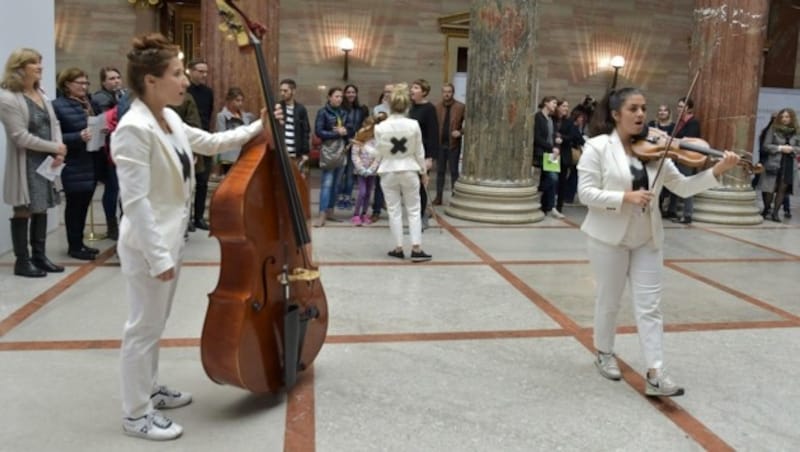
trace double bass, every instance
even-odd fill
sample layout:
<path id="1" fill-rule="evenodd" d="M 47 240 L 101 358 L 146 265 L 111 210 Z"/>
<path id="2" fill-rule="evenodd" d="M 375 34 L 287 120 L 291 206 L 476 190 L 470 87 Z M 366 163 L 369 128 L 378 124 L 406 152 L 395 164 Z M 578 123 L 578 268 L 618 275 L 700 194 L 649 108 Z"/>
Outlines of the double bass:
<path id="1" fill-rule="evenodd" d="M 259 137 L 244 146 L 239 159 L 220 184 L 213 197 L 210 208 L 210 233 L 220 242 L 221 256 L 219 281 L 211 294 L 201 338 L 201 357 L 205 372 L 215 382 L 237 386 L 254 393 L 276 393 L 283 388 L 290 389 L 297 381 L 299 373 L 308 368 L 319 352 L 326 337 L 328 321 L 327 303 L 317 267 L 311 261 L 311 240 L 307 220 L 310 216 L 309 193 L 299 172 L 287 153 L 281 129 L 274 116 L 269 114 L 269 137 Z M 256 56 L 264 102 L 269 110 L 276 104 L 270 83 L 261 40 L 266 28 L 252 21 L 230 0 L 216 0 L 224 26 L 236 36 L 239 45 L 251 47 Z"/>

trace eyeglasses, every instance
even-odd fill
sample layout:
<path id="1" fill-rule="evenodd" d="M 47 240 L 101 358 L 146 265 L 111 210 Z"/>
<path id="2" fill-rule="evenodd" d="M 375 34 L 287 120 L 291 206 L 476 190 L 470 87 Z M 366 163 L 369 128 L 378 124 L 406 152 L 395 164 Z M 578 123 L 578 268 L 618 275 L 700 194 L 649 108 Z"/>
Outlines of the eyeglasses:
<path id="1" fill-rule="evenodd" d="M 75 80 L 71 82 L 73 83 L 84 86 L 90 86 L 90 82 L 86 81 L 79 81 Z"/>

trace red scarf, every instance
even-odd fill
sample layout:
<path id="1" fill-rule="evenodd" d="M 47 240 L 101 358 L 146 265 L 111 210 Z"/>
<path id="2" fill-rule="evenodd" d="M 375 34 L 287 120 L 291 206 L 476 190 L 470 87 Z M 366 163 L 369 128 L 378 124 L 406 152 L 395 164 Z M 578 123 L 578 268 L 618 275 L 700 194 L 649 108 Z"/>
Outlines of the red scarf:
<path id="1" fill-rule="evenodd" d="M 680 119 L 676 125 L 674 133 L 676 134 L 680 132 L 687 123 L 693 118 L 693 114 L 691 113 L 685 113 Z"/>

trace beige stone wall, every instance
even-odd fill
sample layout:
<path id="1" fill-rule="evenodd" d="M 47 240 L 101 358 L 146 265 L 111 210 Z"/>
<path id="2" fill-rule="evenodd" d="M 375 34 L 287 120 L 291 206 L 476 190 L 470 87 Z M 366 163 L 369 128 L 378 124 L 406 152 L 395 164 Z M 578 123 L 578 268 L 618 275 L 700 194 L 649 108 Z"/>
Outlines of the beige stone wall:
<path id="1" fill-rule="evenodd" d="M 298 99 L 310 107 L 312 117 L 325 100 L 326 88 L 343 85 L 343 53 L 335 47 L 338 38 L 347 34 L 354 39 L 356 47 L 350 56 L 350 81 L 360 87 L 360 99 L 372 105 L 376 102 L 384 83 L 425 78 L 434 84 L 431 99 L 437 102 L 445 69 L 445 36 L 439 32 L 438 17 L 470 10 L 470 0 L 354 0 L 346 2 L 313 0 L 281 1 L 280 76 L 294 78 L 298 84 Z M 668 102 L 672 105 L 688 88 L 688 62 L 694 0 L 616 0 L 612 2 L 590 2 L 582 0 L 539 0 L 538 98 L 548 95 L 565 96 L 573 105 L 589 93 L 599 99 L 611 82 L 614 70 L 606 64 L 611 55 L 622 54 L 628 62 L 619 75 L 618 86 L 635 85 L 645 88 L 654 111 L 657 103 Z"/>
<path id="2" fill-rule="evenodd" d="M 617 0 L 609 2 L 588 2 L 580 0 L 540 0 L 539 45 L 539 99 L 545 95 L 566 96 L 572 105 L 588 93 L 600 99 L 612 81 L 613 69 L 607 64 L 611 56 L 623 55 L 627 64 L 619 73 L 617 86 L 638 86 L 646 92 L 653 117 L 658 103 L 667 103 L 674 108 L 677 99 L 685 95 L 688 88 L 690 44 L 694 0 Z"/>
<path id="3" fill-rule="evenodd" d="M 438 101 L 445 70 L 445 37 L 439 30 L 437 18 L 470 10 L 470 0 L 282 0 L 280 6 L 280 78 L 291 77 L 299 83 L 298 98 L 310 107 L 312 118 L 325 99 L 327 87 L 342 86 L 343 54 L 336 46 L 337 39 L 348 34 L 357 45 L 350 55 L 350 81 L 360 87 L 360 99 L 370 105 L 375 103 L 385 83 L 425 78 L 434 85 L 430 99 Z M 688 88 L 688 61 L 694 0 L 616 0 L 612 2 L 590 2 L 582 0 L 539 0 L 538 98 L 548 95 L 565 96 L 573 105 L 589 93 L 599 98 L 610 83 L 614 72 L 606 63 L 613 54 L 624 55 L 628 64 L 620 71 L 618 85 L 636 85 L 646 89 L 652 109 L 660 102 L 674 103 Z M 89 71 L 93 91 L 99 88 L 97 72 L 103 65 L 115 65 L 124 71 L 126 53 L 132 36 L 158 28 L 154 10 L 130 7 L 126 0 L 56 0 L 56 70 L 75 65 Z"/>
<path id="4" fill-rule="evenodd" d="M 136 35 L 157 29 L 156 13 L 150 8 L 137 8 L 130 6 L 127 0 L 55 0 L 56 72 L 71 67 L 78 67 L 88 72 L 91 83 L 90 92 L 100 89 L 99 69 L 104 66 L 114 66 L 124 73 L 126 64 L 126 54 L 130 47 L 131 38 Z"/>
<path id="5" fill-rule="evenodd" d="M 410 82 L 418 78 L 428 79 L 435 86 L 431 97 L 437 99 L 443 77 L 445 36 L 439 32 L 437 18 L 467 10 L 470 0 L 354 0 L 345 2 L 313 0 L 283 0 L 280 6 L 281 16 L 279 78 L 293 78 L 298 84 L 298 99 L 309 106 L 312 121 L 317 109 L 326 101 L 328 88 L 353 83 L 359 87 L 359 100 L 371 106 L 376 103 L 384 85 L 393 82 Z M 342 81 L 344 53 L 336 47 L 337 40 L 346 35 L 353 39 L 355 46 L 349 57 L 349 82 Z"/>

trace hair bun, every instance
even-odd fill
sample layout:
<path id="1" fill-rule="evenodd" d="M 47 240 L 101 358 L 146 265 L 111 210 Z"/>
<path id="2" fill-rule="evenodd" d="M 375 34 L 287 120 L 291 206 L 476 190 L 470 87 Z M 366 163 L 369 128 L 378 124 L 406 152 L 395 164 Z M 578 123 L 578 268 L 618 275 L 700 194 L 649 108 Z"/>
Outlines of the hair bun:
<path id="1" fill-rule="evenodd" d="M 175 46 L 170 42 L 160 33 L 150 33 L 150 34 L 139 36 L 132 39 L 132 50 L 140 52 L 153 49 L 161 50 L 167 48 Z"/>

